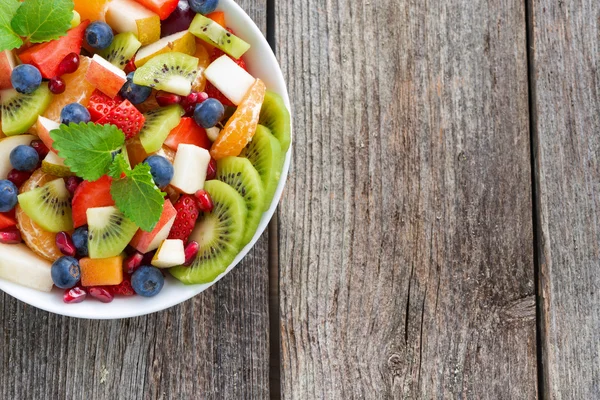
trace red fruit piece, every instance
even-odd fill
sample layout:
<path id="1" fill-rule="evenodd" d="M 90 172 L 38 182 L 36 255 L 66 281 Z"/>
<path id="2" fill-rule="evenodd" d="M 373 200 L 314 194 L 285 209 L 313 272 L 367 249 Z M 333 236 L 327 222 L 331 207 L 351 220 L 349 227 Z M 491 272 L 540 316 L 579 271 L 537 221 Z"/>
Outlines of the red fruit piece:
<path id="1" fill-rule="evenodd" d="M 38 68 L 44 78 L 49 79 L 59 76 L 59 65 L 64 58 L 71 53 L 80 53 L 84 35 L 86 29 L 89 24 L 89 20 L 86 20 L 76 27 L 68 31 L 67 35 L 55 40 L 33 46 L 21 53 L 19 57 L 22 63 L 32 64 Z"/>
<path id="2" fill-rule="evenodd" d="M 215 61 L 217 59 L 222 56 L 226 54 L 226 53 L 221 50 L 217 48 L 214 48 L 213 52 L 211 54 L 210 58 L 211 62 Z M 242 58 L 236 59 L 230 56 L 229 56 L 236 64 L 242 68 L 247 71 L 247 67 L 245 62 Z M 229 31 L 233 33 L 230 28 Z"/>
<path id="3" fill-rule="evenodd" d="M 144 255 L 138 252 L 136 252 L 125 260 L 123 266 L 124 264 L 124 272 L 128 274 L 132 274 L 134 273 L 136 269 L 140 267 L 144 258 Z"/>
<path id="4" fill-rule="evenodd" d="M 73 176 L 66 179 L 66 187 L 69 192 L 72 196 L 75 194 L 76 190 L 81 183 L 82 181 L 80 178 Z"/>
<path id="5" fill-rule="evenodd" d="M 205 129 L 201 127 L 195 122 L 193 118 L 183 117 L 180 122 L 179 125 L 172 130 L 164 143 L 166 146 L 174 150 L 177 150 L 180 144 L 192 144 L 206 149 L 210 149 L 212 143 L 208 137 Z"/>
<path id="6" fill-rule="evenodd" d="M 175 104 L 179 104 L 182 100 L 180 96 L 178 95 L 162 91 L 160 91 L 156 93 L 155 98 L 160 107 L 164 107 Z"/>
<path id="7" fill-rule="evenodd" d="M 181 196 L 174 206 L 177 212 L 177 215 L 173 226 L 169 235 L 168 239 L 181 239 L 186 243 L 194 227 L 199 214 L 199 209 L 194 196 L 185 194 Z"/>
<path id="8" fill-rule="evenodd" d="M 7 244 L 16 244 L 21 243 L 22 239 L 19 230 L 15 229 L 9 229 L 11 230 L 1 231 L 0 234 L 0 243 Z"/>
<path id="9" fill-rule="evenodd" d="M 80 302 L 84 301 L 87 296 L 87 292 L 84 288 L 79 286 L 75 286 L 74 288 L 65 290 L 63 298 L 63 301 L 68 304 L 80 303 Z"/>
<path id="10" fill-rule="evenodd" d="M 47 155 L 49 151 L 48 147 L 40 140 L 33 140 L 30 144 L 30 146 L 34 148 L 38 154 L 40 160 L 44 159 Z"/>
<path id="11" fill-rule="evenodd" d="M 3 230 L 8 228 L 12 228 L 16 226 L 16 219 L 8 213 L 0 213 L 0 230 Z"/>
<path id="12" fill-rule="evenodd" d="M 212 180 L 216 178 L 217 168 L 217 164 L 215 159 L 213 158 L 211 158 L 207 168 L 207 173 L 206 180 Z"/>
<path id="13" fill-rule="evenodd" d="M 76 248 L 69 234 L 65 232 L 60 232 L 56 234 L 55 240 L 57 247 L 64 255 L 73 257 L 76 253 Z"/>
<path id="14" fill-rule="evenodd" d="M 132 286 L 131 281 L 129 276 L 124 276 L 124 278 L 122 282 L 118 285 L 107 287 L 106 289 L 111 291 L 114 295 L 131 296 L 135 295 L 136 294 Z"/>
<path id="15" fill-rule="evenodd" d="M 129 100 L 125 100 L 120 105 L 113 109 L 104 117 L 97 121 L 98 124 L 110 124 L 114 125 L 123 131 L 127 139 L 135 137 L 141 130 L 145 122 L 145 117 Z"/>
<path id="16" fill-rule="evenodd" d="M 198 253 L 199 249 L 199 244 L 195 241 L 190 241 L 186 247 L 185 248 L 185 261 L 184 265 L 187 266 L 191 265 L 195 259 Z"/>
<path id="17" fill-rule="evenodd" d="M 72 208 L 74 227 L 76 228 L 87 224 L 87 217 L 86 212 L 88 208 L 103 207 L 116 205 L 110 193 L 110 189 L 112 180 L 109 176 L 104 176 L 95 182 L 83 181 L 77 188 L 73 197 Z"/>
<path id="18" fill-rule="evenodd" d="M 140 4 L 157 14 L 161 20 L 165 20 L 177 7 L 179 0 L 135 0 Z"/>
<path id="19" fill-rule="evenodd" d="M 235 105 L 226 97 L 213 85 L 209 82 L 207 80 L 206 84 L 205 89 L 204 89 L 209 98 L 213 98 L 218 100 L 225 106 L 235 107 Z"/>
<path id="20" fill-rule="evenodd" d="M 18 188 L 19 188 L 31 177 L 32 173 L 33 172 L 25 171 L 19 171 L 14 169 L 9 172 L 7 176 L 7 180 L 11 181 Z"/>
<path id="21" fill-rule="evenodd" d="M 92 122 L 95 122 L 106 116 L 112 110 L 120 104 L 124 100 L 117 96 L 114 100 L 102 92 L 96 89 L 92 94 L 89 100 L 87 108 L 90 113 L 91 118 Z"/>
<path id="22" fill-rule="evenodd" d="M 64 80 L 62 78 L 58 77 L 53 77 L 49 82 L 48 87 L 50 91 L 54 94 L 60 94 L 65 92 L 66 88 L 66 84 Z"/>
<path id="23" fill-rule="evenodd" d="M 104 287 L 89 287 L 88 290 L 89 295 L 95 298 L 104 303 L 108 303 L 110 302 L 114 299 L 114 295 L 108 290 Z"/>
<path id="24" fill-rule="evenodd" d="M 80 58 L 78 53 L 73 52 L 64 57 L 60 63 L 58 67 L 58 77 L 66 74 L 74 73 L 79 68 L 80 62 Z"/>
<path id="25" fill-rule="evenodd" d="M 196 192 L 195 195 L 199 209 L 203 212 L 209 213 L 213 210 L 214 206 L 212 199 L 209 193 L 205 190 L 201 189 Z"/>
<path id="26" fill-rule="evenodd" d="M 136 70 L 137 68 L 135 64 L 135 57 L 133 57 L 126 65 L 124 69 L 125 73 L 128 74 L 131 72 L 137 71 Z"/>

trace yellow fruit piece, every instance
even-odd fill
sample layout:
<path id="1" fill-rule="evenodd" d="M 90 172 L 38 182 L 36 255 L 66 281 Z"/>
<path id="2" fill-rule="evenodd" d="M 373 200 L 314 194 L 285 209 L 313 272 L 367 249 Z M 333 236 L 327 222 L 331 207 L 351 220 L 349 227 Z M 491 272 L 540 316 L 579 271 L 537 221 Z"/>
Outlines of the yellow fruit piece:
<path id="1" fill-rule="evenodd" d="M 187 31 L 183 31 L 163 38 L 156 42 L 141 48 L 136 55 L 135 62 L 137 68 L 142 66 L 152 58 L 160 54 L 171 52 L 178 52 L 190 55 L 194 55 L 196 52 L 196 37 Z"/>
<path id="2" fill-rule="evenodd" d="M 157 41 L 160 39 L 160 19 L 157 15 L 143 19 L 141 19 L 136 21 L 138 34 L 138 40 L 144 45 L 148 45 Z"/>
<path id="3" fill-rule="evenodd" d="M 73 13 L 73 17 L 71 21 L 71 28 L 74 28 L 81 24 L 81 18 L 80 14 L 76 11 L 74 9 Z"/>
<path id="4" fill-rule="evenodd" d="M 133 0 L 113 0 L 107 8 L 105 18 L 107 23 L 118 33 L 131 32 L 135 34 L 142 45 L 147 45 L 156 42 L 160 39 L 161 26 L 159 16 Z"/>
<path id="5" fill-rule="evenodd" d="M 108 5 L 112 0 L 74 0 L 74 7 L 75 11 L 79 13 L 81 20 L 89 19 L 91 21 L 100 20 L 104 21 L 105 17 L 106 10 Z"/>
<path id="6" fill-rule="evenodd" d="M 114 257 L 99 259 L 83 258 L 80 260 L 81 274 L 81 282 L 83 286 L 94 286 L 117 285 L 123 282 L 123 256 L 119 255 Z"/>
<path id="7" fill-rule="evenodd" d="M 196 51 L 194 57 L 198 58 L 198 73 L 196 79 L 192 85 L 192 90 L 198 92 L 203 92 L 206 84 L 206 79 L 203 72 L 209 66 L 211 62 L 209 53 L 205 46 L 198 42 L 204 42 L 201 40 L 196 38 Z"/>

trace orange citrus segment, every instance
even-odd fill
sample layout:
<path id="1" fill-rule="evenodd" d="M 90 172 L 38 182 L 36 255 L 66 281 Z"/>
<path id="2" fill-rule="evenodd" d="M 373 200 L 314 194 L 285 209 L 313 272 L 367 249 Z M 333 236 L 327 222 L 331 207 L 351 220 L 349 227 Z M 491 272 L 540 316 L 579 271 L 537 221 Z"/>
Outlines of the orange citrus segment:
<path id="1" fill-rule="evenodd" d="M 90 21 L 100 20 L 104 21 L 105 17 L 106 10 L 108 5 L 112 0 L 74 0 L 74 9 L 80 14 L 81 20 L 89 19 Z"/>
<path id="2" fill-rule="evenodd" d="M 16 211 L 17 226 L 21 233 L 23 239 L 26 244 L 33 252 L 50 261 L 54 261 L 63 255 L 56 245 L 55 234 L 44 230 L 32 220 L 27 215 L 18 205 Z M 53 180 L 57 179 L 57 177 L 45 173 L 40 169 L 33 173 L 29 180 L 24 183 L 20 190 L 21 193 L 27 192 L 43 185 Z"/>
<path id="3" fill-rule="evenodd" d="M 83 258 L 80 260 L 81 274 L 81 282 L 83 286 L 119 285 L 123 280 L 123 256 L 119 255 L 114 257 L 99 259 Z"/>
<path id="4" fill-rule="evenodd" d="M 210 56 L 208 51 L 204 45 L 200 42 L 205 42 L 200 39 L 196 39 L 196 52 L 194 56 L 199 59 L 198 66 L 198 72 L 197 77 L 192 86 L 192 91 L 200 92 L 204 90 L 206 83 L 206 79 L 203 72 L 210 64 Z"/>
<path id="5" fill-rule="evenodd" d="M 229 156 L 238 156 L 241 152 L 251 140 L 255 133 L 258 124 L 260 112 L 266 91 L 266 85 L 259 79 L 257 79 L 246 95 L 213 144 L 210 151 L 213 158 L 220 159 Z"/>

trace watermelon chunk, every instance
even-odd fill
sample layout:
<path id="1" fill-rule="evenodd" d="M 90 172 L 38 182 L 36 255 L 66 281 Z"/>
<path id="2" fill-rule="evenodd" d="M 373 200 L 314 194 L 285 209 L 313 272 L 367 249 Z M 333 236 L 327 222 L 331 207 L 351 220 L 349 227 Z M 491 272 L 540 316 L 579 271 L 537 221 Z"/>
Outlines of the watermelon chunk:
<path id="1" fill-rule="evenodd" d="M 111 206 L 115 204 L 110 193 L 110 189 L 112 180 L 109 176 L 104 176 L 95 182 L 83 181 L 77 188 L 74 194 L 72 204 L 72 210 L 74 226 L 76 228 L 87 224 L 87 215 L 86 213 L 88 208 L 93 208 Z"/>

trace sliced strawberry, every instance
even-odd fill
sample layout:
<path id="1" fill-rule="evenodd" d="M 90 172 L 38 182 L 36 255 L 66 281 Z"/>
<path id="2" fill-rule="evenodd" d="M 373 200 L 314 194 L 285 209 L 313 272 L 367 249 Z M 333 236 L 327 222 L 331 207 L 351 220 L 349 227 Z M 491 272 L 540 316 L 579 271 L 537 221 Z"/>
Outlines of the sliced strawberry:
<path id="1" fill-rule="evenodd" d="M 16 221 L 13 214 L 12 216 L 8 213 L 0 213 L 0 230 L 6 229 L 7 228 L 11 228 L 16 226 Z"/>
<path id="2" fill-rule="evenodd" d="M 210 149 L 212 143 L 208 137 L 205 129 L 201 127 L 195 122 L 193 118 L 183 117 L 179 125 L 172 130 L 164 143 L 168 147 L 176 151 L 180 143 L 181 144 L 192 144 L 206 149 Z"/>
<path id="3" fill-rule="evenodd" d="M 197 219 L 199 215 L 199 210 L 194 196 L 186 194 L 181 196 L 174 206 L 177 212 L 177 215 L 173 226 L 169 235 L 168 239 L 180 239 L 187 243 L 188 239 L 194 228 Z"/>
<path id="4" fill-rule="evenodd" d="M 206 85 L 204 91 L 206 92 L 209 98 L 213 98 L 218 100 L 225 106 L 235 107 L 235 105 L 228 99 L 213 85 L 209 82 L 207 80 Z"/>
<path id="5" fill-rule="evenodd" d="M 72 210 L 74 226 L 76 228 L 87 224 L 87 218 L 86 211 L 90 208 L 112 206 L 115 204 L 110 193 L 110 189 L 112 180 L 109 176 L 104 176 L 95 182 L 83 181 L 77 188 L 73 197 L 72 206 Z"/>
<path id="6" fill-rule="evenodd" d="M 145 117 L 129 100 L 125 100 L 101 119 L 96 122 L 99 124 L 110 124 L 114 125 L 123 131 L 127 139 L 134 138 L 141 130 L 145 121 Z"/>
<path id="7" fill-rule="evenodd" d="M 102 92 L 96 89 L 92 94 L 89 100 L 87 109 L 90 113 L 92 122 L 95 122 L 106 116 L 109 112 L 120 104 L 124 100 L 118 96 L 113 99 L 106 95 Z"/>

